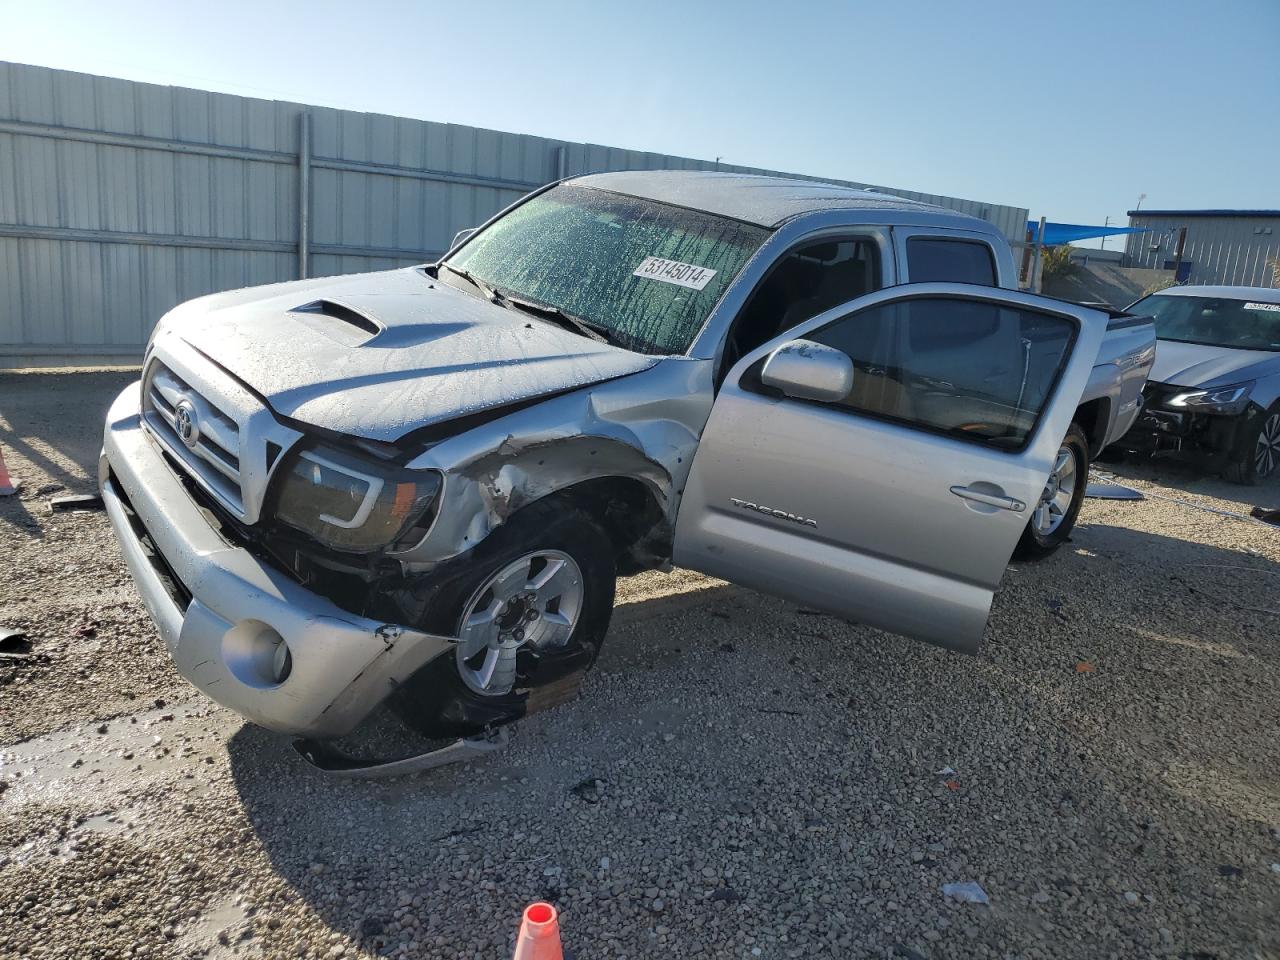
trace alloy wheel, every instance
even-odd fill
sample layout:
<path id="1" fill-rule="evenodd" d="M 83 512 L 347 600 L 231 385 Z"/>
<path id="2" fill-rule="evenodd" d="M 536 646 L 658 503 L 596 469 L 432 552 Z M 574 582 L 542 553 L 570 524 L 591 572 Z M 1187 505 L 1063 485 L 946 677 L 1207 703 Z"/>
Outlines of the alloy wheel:
<path id="1" fill-rule="evenodd" d="M 1272 414 L 1266 419 L 1261 428 L 1255 449 L 1254 466 L 1256 473 L 1259 477 L 1267 477 L 1273 472 L 1280 461 L 1280 412 Z"/>
<path id="2" fill-rule="evenodd" d="M 1048 536 L 1055 532 L 1064 520 L 1069 510 L 1079 482 L 1076 460 L 1072 448 L 1064 444 L 1059 451 L 1053 468 L 1032 517 L 1033 528 L 1042 536 Z"/>
<path id="3" fill-rule="evenodd" d="M 583 576 L 576 562 L 568 554 L 553 549 L 529 553 L 504 566 L 482 583 L 463 609 L 456 653 L 457 670 L 467 687 L 482 695 L 499 696 L 510 692 L 516 680 L 516 660 L 519 649 L 527 645 L 538 651 L 567 646 L 577 624 L 583 605 Z"/>

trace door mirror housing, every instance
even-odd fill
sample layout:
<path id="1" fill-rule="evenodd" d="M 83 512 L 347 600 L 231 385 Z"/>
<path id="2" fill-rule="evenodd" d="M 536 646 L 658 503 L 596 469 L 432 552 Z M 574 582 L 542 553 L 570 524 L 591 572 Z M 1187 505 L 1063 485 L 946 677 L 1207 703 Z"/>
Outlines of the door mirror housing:
<path id="1" fill-rule="evenodd" d="M 450 250 L 455 249 L 470 238 L 476 232 L 478 228 L 467 228 L 457 232 L 454 237 L 450 246 Z"/>
<path id="2" fill-rule="evenodd" d="M 848 398 L 854 383 L 854 366 L 852 360 L 844 353 L 831 347 L 810 340 L 798 339 L 783 343 L 769 355 L 761 371 L 761 383 L 780 391 L 788 397 L 825 402 L 837 402 Z"/>

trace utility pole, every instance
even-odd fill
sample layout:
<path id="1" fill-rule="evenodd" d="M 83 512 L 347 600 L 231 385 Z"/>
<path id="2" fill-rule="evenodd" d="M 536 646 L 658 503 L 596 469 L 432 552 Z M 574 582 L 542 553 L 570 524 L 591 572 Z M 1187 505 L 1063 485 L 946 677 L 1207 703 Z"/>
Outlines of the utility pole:
<path id="1" fill-rule="evenodd" d="M 1036 242 L 1031 280 L 1032 284 L 1031 288 L 1033 292 L 1038 293 L 1042 292 L 1042 273 L 1041 266 L 1047 217 L 1041 216 L 1036 237 Z"/>
<path id="2" fill-rule="evenodd" d="M 1105 234 L 1102 236 L 1099 249 L 1105 249 L 1105 244 L 1107 239 L 1107 235 Z M 1104 218 L 1104 230 L 1109 227 L 1109 215 Z"/>
<path id="3" fill-rule="evenodd" d="M 299 113 L 298 184 L 298 221 L 297 258 L 299 279 L 307 279 L 309 275 L 311 226 L 310 221 L 311 197 L 310 177 L 311 169 L 311 117 L 309 111 L 305 109 Z"/>

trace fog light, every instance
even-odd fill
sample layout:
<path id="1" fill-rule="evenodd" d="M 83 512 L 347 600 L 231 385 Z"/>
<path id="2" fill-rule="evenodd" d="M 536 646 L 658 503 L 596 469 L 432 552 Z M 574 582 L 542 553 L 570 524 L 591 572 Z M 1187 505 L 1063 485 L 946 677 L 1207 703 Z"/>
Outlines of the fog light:
<path id="1" fill-rule="evenodd" d="M 248 686 L 264 689 L 279 685 L 289 677 L 292 669 L 291 651 L 281 634 L 269 625 L 257 620 L 244 620 L 224 635 L 222 645 L 223 658 L 230 673 L 238 680 Z"/>
<path id="2" fill-rule="evenodd" d="M 292 656 L 287 644 L 281 637 L 275 647 L 272 666 L 273 679 L 276 684 L 281 684 L 288 678 L 292 669 Z"/>

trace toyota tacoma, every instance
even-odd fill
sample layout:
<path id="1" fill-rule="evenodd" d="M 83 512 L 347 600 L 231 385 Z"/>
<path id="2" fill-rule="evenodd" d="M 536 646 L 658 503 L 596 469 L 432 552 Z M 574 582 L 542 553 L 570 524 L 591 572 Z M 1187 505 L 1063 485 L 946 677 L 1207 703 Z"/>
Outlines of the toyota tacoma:
<path id="1" fill-rule="evenodd" d="M 180 672 L 205 694 L 258 724 L 321 743 L 349 732 L 382 703 L 429 737 L 474 737 L 572 695 L 606 638 L 617 576 L 678 564 L 897 633 L 970 653 L 978 649 L 994 592 L 1012 553 L 1042 558 L 1066 541 L 1081 503 L 1089 460 L 1133 423 L 1155 348 L 1151 322 L 1018 292 L 1010 246 L 994 226 L 976 218 L 879 193 L 804 181 L 716 173 L 630 172 L 579 177 L 538 190 L 458 239 L 439 263 L 385 272 L 299 281 L 215 294 L 179 305 L 158 322 L 140 378 L 110 409 L 99 473 L 105 502 L 132 574 Z"/>

